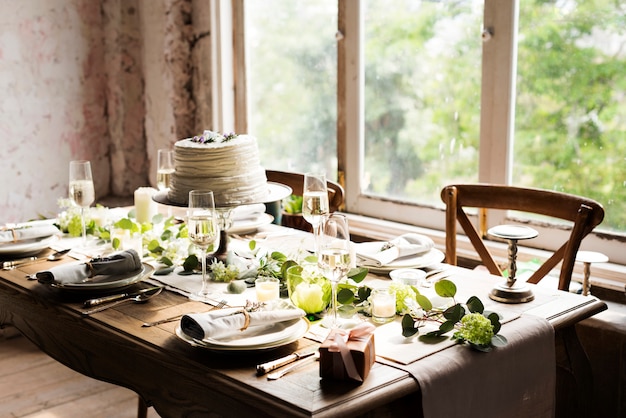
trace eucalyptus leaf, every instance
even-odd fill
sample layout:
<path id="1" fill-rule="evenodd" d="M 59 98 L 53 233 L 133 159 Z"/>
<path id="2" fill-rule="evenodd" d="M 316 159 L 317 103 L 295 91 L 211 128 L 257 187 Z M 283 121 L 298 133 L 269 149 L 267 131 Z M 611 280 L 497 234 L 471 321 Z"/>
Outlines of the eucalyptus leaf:
<path id="1" fill-rule="evenodd" d="M 183 263 L 183 268 L 185 272 L 192 271 L 198 266 L 199 261 L 196 255 L 192 254 L 187 257 Z"/>
<path id="2" fill-rule="evenodd" d="M 162 214 L 158 213 L 152 217 L 152 223 L 154 224 L 158 224 L 162 222 L 164 218 L 164 217 Z"/>
<path id="3" fill-rule="evenodd" d="M 450 307 L 443 312 L 443 316 L 449 321 L 455 323 L 461 320 L 461 319 L 464 315 L 464 311 L 463 307 L 459 304 L 458 303 Z"/>
<path id="4" fill-rule="evenodd" d="M 411 337 L 419 333 L 419 329 L 415 325 L 415 321 L 413 317 L 409 314 L 405 314 L 402 319 L 401 324 L 402 322 L 402 335 L 407 338 Z"/>
<path id="5" fill-rule="evenodd" d="M 172 260 L 167 257 L 162 257 L 158 259 L 159 262 L 167 266 L 173 266 L 174 264 Z"/>
<path id="6" fill-rule="evenodd" d="M 508 344 L 508 340 L 503 336 L 499 334 L 497 334 L 492 337 L 491 341 L 491 345 L 495 347 L 502 347 Z"/>
<path id="7" fill-rule="evenodd" d="M 364 287 L 359 287 L 357 291 L 358 298 L 360 301 L 364 301 L 368 299 L 370 297 L 372 289 L 366 286 L 362 286 Z"/>
<path id="8" fill-rule="evenodd" d="M 474 349 L 478 351 L 484 352 L 488 352 L 492 351 L 492 349 L 491 345 L 479 345 L 471 343 L 468 344 Z"/>
<path id="9" fill-rule="evenodd" d="M 341 288 L 337 293 L 337 301 L 342 304 L 348 304 L 353 302 L 354 300 L 354 292 L 351 290 L 347 288 Z"/>
<path id="10" fill-rule="evenodd" d="M 112 248 L 116 250 L 120 248 L 121 243 L 120 239 L 116 237 L 112 241 Z"/>
<path id="11" fill-rule="evenodd" d="M 446 333 L 453 330 L 454 328 L 455 321 L 454 321 L 449 320 L 444 322 L 440 325 L 439 330 L 442 333 Z"/>
<path id="12" fill-rule="evenodd" d="M 501 328 L 500 317 L 497 313 L 493 312 L 491 312 L 487 317 L 490 321 L 492 325 L 494 334 L 497 334 Z"/>
<path id="13" fill-rule="evenodd" d="M 171 273 L 174 269 L 174 267 L 172 266 L 165 266 L 167 267 L 160 268 L 156 270 L 155 271 L 153 274 L 158 276 L 161 275 L 167 275 Z"/>
<path id="14" fill-rule="evenodd" d="M 168 241 L 172 239 L 173 233 L 171 230 L 167 229 L 163 231 L 163 232 L 161 235 L 161 240 L 164 241 Z"/>
<path id="15" fill-rule="evenodd" d="M 484 306 L 480 299 L 479 298 L 475 296 L 471 296 L 466 303 L 466 304 L 468 308 L 471 313 L 480 313 L 482 314 L 484 310 Z"/>
<path id="16" fill-rule="evenodd" d="M 353 268 L 348 271 L 347 277 L 357 283 L 359 283 L 364 280 L 367 275 L 369 271 L 367 268 L 359 267 L 355 268 Z"/>
<path id="17" fill-rule="evenodd" d="M 416 300 L 417 302 L 423 310 L 428 311 L 432 309 L 432 304 L 430 300 L 425 296 L 421 294 L 417 294 L 416 296 Z"/>
<path id="18" fill-rule="evenodd" d="M 435 283 L 434 287 L 437 294 L 442 297 L 455 297 L 457 289 L 455 284 L 451 281 L 446 279 L 441 279 Z"/>

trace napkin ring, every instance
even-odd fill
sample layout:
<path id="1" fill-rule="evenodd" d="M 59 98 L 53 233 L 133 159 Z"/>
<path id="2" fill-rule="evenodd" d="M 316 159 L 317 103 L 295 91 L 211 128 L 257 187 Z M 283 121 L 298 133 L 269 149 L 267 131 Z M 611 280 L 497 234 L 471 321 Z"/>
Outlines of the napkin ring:
<path id="1" fill-rule="evenodd" d="M 395 244 L 391 242 L 387 242 L 383 244 L 380 250 L 381 252 L 384 251 L 388 250 L 396 246 L 395 245 Z"/>
<path id="2" fill-rule="evenodd" d="M 244 316 L 244 324 L 240 330 L 240 331 L 244 331 L 247 329 L 250 324 L 250 316 L 248 312 L 244 309 L 242 312 Z"/>
<path id="3" fill-rule="evenodd" d="M 95 276 L 95 270 L 92 264 L 92 262 L 86 262 L 85 264 L 87 267 L 89 271 L 89 273 L 88 277 L 90 278 Z M 92 261 L 94 261 L 93 259 Z"/>
<path id="4" fill-rule="evenodd" d="M 19 240 L 18 239 L 17 233 L 15 228 L 11 228 L 11 230 L 13 238 L 13 242 L 15 243 Z"/>

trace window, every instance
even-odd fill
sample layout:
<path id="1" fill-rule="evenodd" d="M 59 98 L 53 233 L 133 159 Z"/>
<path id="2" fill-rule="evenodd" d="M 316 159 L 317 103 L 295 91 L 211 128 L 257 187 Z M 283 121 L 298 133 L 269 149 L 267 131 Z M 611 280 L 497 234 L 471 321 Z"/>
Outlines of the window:
<path id="1" fill-rule="evenodd" d="M 622 70 L 626 63 L 626 7 L 611 0 L 587 2 L 581 0 L 545 1 L 488 0 L 428 1 L 403 0 L 315 1 L 272 0 L 265 2 L 244 1 L 249 130 L 261 140 L 264 164 L 270 168 L 304 170 L 324 168 L 332 179 L 336 175 L 345 181 L 347 211 L 442 230 L 444 218 L 439 192 L 444 185 L 454 182 L 494 182 L 553 189 L 589 196 L 603 203 L 607 212 L 602 240 L 590 237 L 584 241 L 591 248 L 607 253 L 612 261 L 626 263 L 626 76 Z M 563 231 L 539 228 L 543 245 L 549 248 L 551 239 Z M 615 245 L 606 245 L 611 236 Z"/>
<path id="2" fill-rule="evenodd" d="M 251 1 L 245 2 L 246 40 L 246 67 L 248 94 L 248 131 L 260 139 L 261 160 L 266 168 L 301 171 L 326 171 L 330 178 L 336 177 L 337 166 L 336 151 L 336 91 L 337 53 L 335 36 L 337 24 L 337 0 L 298 1 L 268 0 L 263 2 Z"/>

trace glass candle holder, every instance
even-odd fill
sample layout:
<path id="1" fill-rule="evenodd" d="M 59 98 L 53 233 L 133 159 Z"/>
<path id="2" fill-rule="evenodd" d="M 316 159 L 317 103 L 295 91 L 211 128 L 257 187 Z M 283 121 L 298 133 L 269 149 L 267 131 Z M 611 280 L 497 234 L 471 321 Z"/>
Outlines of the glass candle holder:
<path id="1" fill-rule="evenodd" d="M 332 291 L 331 282 L 320 274 L 313 274 L 313 272 L 298 265 L 294 265 L 287 269 L 286 274 L 289 297 L 293 304 L 308 314 L 314 314 L 319 313 L 325 310 L 330 302 Z"/>
<path id="2" fill-rule="evenodd" d="M 387 288 L 382 289 L 374 289 L 371 294 L 370 298 L 372 319 L 376 323 L 386 323 L 394 320 L 396 313 L 396 295 L 395 290 Z"/>
<path id="3" fill-rule="evenodd" d="M 280 296 L 280 282 L 278 278 L 272 277 L 261 276 L 256 279 L 255 283 L 256 295 L 258 302 L 272 302 L 278 300 Z"/>

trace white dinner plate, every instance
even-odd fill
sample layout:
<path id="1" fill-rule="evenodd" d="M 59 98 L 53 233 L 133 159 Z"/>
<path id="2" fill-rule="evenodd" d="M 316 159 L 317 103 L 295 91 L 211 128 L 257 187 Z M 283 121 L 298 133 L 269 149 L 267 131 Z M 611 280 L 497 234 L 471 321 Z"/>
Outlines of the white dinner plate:
<path id="1" fill-rule="evenodd" d="M 142 269 L 128 273 L 119 275 L 97 275 L 87 282 L 83 283 L 70 283 L 62 284 L 54 283 L 50 286 L 61 289 L 72 291 L 95 291 L 110 290 L 122 288 L 132 285 L 150 276 L 155 270 L 155 268 L 149 264 L 143 262 Z"/>
<path id="2" fill-rule="evenodd" d="M 237 333 L 233 335 L 216 338 L 207 338 L 203 340 L 194 339 L 183 332 L 179 324 L 176 330 L 176 335 L 184 341 L 194 346 L 221 351 L 244 351 L 274 348 L 289 344 L 303 337 L 308 331 L 310 324 L 306 318 L 302 318 L 289 321 L 284 321 L 273 324 L 256 326 L 252 326 L 243 331 Z"/>
<path id="3" fill-rule="evenodd" d="M 228 233 L 239 234 L 245 234 L 255 232 L 259 227 L 273 223 L 274 217 L 271 215 L 266 213 L 262 213 L 255 216 L 245 219 L 235 220 L 232 225 L 228 230 Z"/>
<path id="4" fill-rule="evenodd" d="M 4 256 L 7 255 L 13 255 L 28 256 L 36 254 L 50 246 L 54 241 L 58 240 L 58 236 L 52 234 L 52 236 L 36 238 L 34 239 L 22 240 L 15 243 L 10 243 L 0 244 L 0 255 Z"/>
<path id="5" fill-rule="evenodd" d="M 417 255 L 402 257 L 395 260 L 387 265 L 379 267 L 369 266 L 365 266 L 372 272 L 385 274 L 391 272 L 392 270 L 404 268 L 412 268 L 417 269 L 427 267 L 442 262 L 445 258 L 445 254 L 439 250 L 434 248 L 426 253 Z M 374 241 L 355 244 L 358 246 L 357 252 L 368 253 L 376 253 L 386 243 L 384 242 Z M 357 259 L 357 264 L 360 265 L 358 258 Z"/>

